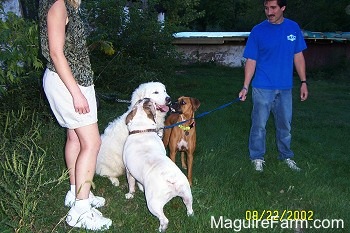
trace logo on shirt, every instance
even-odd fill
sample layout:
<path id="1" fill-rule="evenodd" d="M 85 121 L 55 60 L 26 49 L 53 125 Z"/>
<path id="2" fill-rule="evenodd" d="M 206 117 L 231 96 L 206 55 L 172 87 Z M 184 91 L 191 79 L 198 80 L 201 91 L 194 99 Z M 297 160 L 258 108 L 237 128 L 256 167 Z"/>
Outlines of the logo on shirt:
<path id="1" fill-rule="evenodd" d="M 296 35 L 295 37 L 292 33 L 291 35 L 287 36 L 287 40 L 292 41 L 292 42 L 296 40 Z"/>

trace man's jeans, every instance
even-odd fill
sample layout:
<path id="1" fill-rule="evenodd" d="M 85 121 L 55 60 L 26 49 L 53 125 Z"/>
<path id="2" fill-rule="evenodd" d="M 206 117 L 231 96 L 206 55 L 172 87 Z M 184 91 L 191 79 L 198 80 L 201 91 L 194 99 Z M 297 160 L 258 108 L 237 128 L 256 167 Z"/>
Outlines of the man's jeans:
<path id="1" fill-rule="evenodd" d="M 278 158 L 282 160 L 293 157 L 294 155 L 290 148 L 291 140 L 291 136 L 292 104 L 292 89 L 286 90 L 273 90 L 252 88 L 253 108 L 251 116 L 252 120 L 252 126 L 250 131 L 249 144 L 250 160 L 259 159 L 263 159 L 266 152 L 266 124 L 271 112 L 273 112 L 276 131 L 276 141 L 279 154 Z"/>

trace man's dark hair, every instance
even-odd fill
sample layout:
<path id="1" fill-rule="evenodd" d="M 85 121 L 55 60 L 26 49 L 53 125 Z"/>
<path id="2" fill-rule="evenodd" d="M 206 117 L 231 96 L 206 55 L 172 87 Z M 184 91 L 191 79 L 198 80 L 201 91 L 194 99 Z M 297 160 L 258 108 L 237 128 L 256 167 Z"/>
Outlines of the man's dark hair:
<path id="1" fill-rule="evenodd" d="M 287 0 L 276 0 L 278 5 L 279 5 L 280 8 L 282 8 L 282 7 L 287 5 Z M 276 1 L 274 0 L 264 0 L 264 6 L 266 2 L 271 1 Z"/>

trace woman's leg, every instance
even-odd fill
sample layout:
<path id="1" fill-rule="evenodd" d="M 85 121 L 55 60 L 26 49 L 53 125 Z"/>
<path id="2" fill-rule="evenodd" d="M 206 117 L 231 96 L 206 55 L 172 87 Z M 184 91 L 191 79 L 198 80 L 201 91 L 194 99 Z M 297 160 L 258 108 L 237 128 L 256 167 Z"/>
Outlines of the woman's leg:
<path id="1" fill-rule="evenodd" d="M 69 172 L 69 177 L 70 183 L 71 185 L 75 185 L 75 166 L 78 156 L 80 152 L 80 144 L 79 139 L 77 135 L 73 129 L 67 129 L 67 138 L 65 148 L 65 155 L 66 165 Z"/>
<path id="2" fill-rule="evenodd" d="M 72 152 L 71 155 L 68 159 L 69 166 L 75 169 L 73 176 L 75 177 L 76 191 L 76 200 L 74 205 L 67 214 L 66 221 L 70 226 L 94 230 L 100 230 L 107 229 L 111 226 L 112 222 L 110 219 L 102 216 L 102 213 L 91 207 L 91 201 L 89 197 L 91 185 L 95 172 L 96 160 L 101 142 L 97 124 L 95 123 L 90 125 L 78 128 L 74 130 L 69 130 L 69 135 L 68 139 L 70 140 L 67 146 L 67 151 Z M 76 156 L 78 141 L 80 146 L 78 156 Z M 73 165 L 74 160 L 77 162 Z"/>
<path id="3" fill-rule="evenodd" d="M 86 199 L 88 198 L 95 171 L 96 161 L 97 156 L 100 146 L 101 142 L 100 135 L 98 129 L 97 123 L 95 123 L 90 125 L 82 127 L 73 130 L 68 128 L 67 135 L 67 139 L 65 151 L 66 153 L 66 163 L 69 170 L 70 181 L 71 185 L 76 185 L 76 199 Z"/>

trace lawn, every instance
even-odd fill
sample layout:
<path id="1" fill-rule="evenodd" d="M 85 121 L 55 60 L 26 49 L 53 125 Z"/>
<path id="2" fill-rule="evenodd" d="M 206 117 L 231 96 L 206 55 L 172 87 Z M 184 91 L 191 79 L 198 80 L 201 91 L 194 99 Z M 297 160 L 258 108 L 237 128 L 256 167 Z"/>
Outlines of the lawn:
<path id="1" fill-rule="evenodd" d="M 187 217 L 185 207 L 179 198 L 175 198 L 166 205 L 165 212 L 169 221 L 168 233 L 208 232 L 349 232 L 350 228 L 349 194 L 350 190 L 350 144 L 350 84 L 349 80 L 319 79 L 314 74 L 309 80 L 309 100 L 301 102 L 299 96 L 299 82 L 295 76 L 293 123 L 292 121 L 292 146 L 297 164 L 302 168 L 301 172 L 292 171 L 283 163 L 277 160 L 277 153 L 272 118 L 268 121 L 266 165 L 262 174 L 255 171 L 248 157 L 248 137 L 250 126 L 251 96 L 244 102 L 236 102 L 226 107 L 210 113 L 196 120 L 197 146 L 194 157 L 193 185 L 192 189 L 195 217 Z M 167 90 L 173 99 L 182 95 L 195 97 L 201 101 L 197 114 L 213 110 L 236 99 L 243 82 L 243 70 L 216 66 L 187 66 L 178 68 L 176 75 L 159 80 L 167 86 Z M 95 194 L 105 197 L 107 202 L 106 206 L 101 208 L 101 212 L 113 220 L 113 225 L 107 232 L 156 232 L 159 225 L 158 219 L 148 211 L 143 193 L 137 191 L 134 200 L 126 200 L 124 195 L 127 191 L 127 183 L 125 177 L 121 177 L 121 186 L 113 187 L 107 178 L 95 176 Z M 64 217 L 68 210 L 64 205 L 64 196 L 69 187 L 68 180 L 56 187 L 47 191 L 41 200 L 34 217 L 33 232 L 86 232 L 82 230 L 73 229 L 65 224 Z M 59 176 L 65 168 L 63 157 L 63 151 L 65 132 L 52 120 L 47 122 L 42 133 L 44 146 L 46 150 L 45 169 L 49 170 L 52 177 Z M 99 126 L 101 134 L 108 123 L 123 113 L 127 108 L 127 103 L 118 103 L 101 98 L 100 102 L 99 117 Z M 287 218 L 292 219 L 296 218 L 309 219 L 309 229 L 296 229 L 282 224 Z M 271 228 L 265 221 L 278 214 L 284 221 L 277 223 Z M 246 224 L 239 227 L 243 219 L 257 219 L 262 221 L 257 221 L 255 227 Z M 343 220 L 345 229 L 336 229 L 336 222 L 331 226 L 333 219 Z M 97 89 L 100 94 L 104 91 Z"/>

